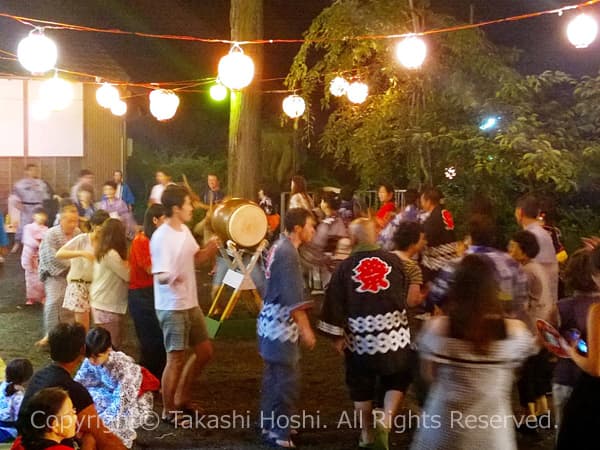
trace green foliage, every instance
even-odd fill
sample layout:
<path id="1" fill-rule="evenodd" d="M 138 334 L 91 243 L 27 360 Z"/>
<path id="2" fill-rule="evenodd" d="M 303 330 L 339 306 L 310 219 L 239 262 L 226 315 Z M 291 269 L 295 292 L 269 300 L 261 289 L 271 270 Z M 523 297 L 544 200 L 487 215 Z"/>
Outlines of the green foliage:
<path id="1" fill-rule="evenodd" d="M 226 190 L 224 183 L 226 179 L 226 156 L 219 157 L 194 155 L 193 151 L 183 148 L 174 149 L 170 153 L 164 150 L 152 149 L 135 143 L 132 156 L 127 161 L 128 182 L 134 192 L 136 202 L 134 211 L 137 218 L 143 217 L 150 191 L 155 183 L 155 172 L 161 168 L 171 175 L 174 182 L 182 182 L 182 175 L 186 175 L 192 187 L 196 192 L 201 193 L 205 188 L 208 173 L 216 173 L 221 181 L 221 187 Z"/>
<path id="2" fill-rule="evenodd" d="M 301 90 L 308 103 L 307 118 L 323 113 L 327 123 L 317 139 L 319 152 L 333 158 L 336 164 L 354 170 L 365 188 L 385 180 L 402 187 L 432 184 L 440 186 L 459 217 L 465 214 L 465 203 L 476 194 L 486 194 L 493 199 L 506 231 L 514 227 L 513 208 L 515 198 L 527 190 L 554 198 L 567 219 L 564 225 L 568 230 L 583 230 L 585 224 L 575 219 L 600 206 L 598 199 L 576 206 L 567 203 L 567 192 L 590 193 L 589 198 L 597 199 L 600 186 L 600 76 L 576 79 L 562 72 L 546 72 L 533 76 L 521 76 L 512 67 L 518 52 L 496 48 L 477 30 L 426 35 L 428 56 L 422 70 L 410 71 L 401 67 L 393 55 L 395 41 L 388 39 L 353 39 L 354 36 L 399 34 L 413 31 L 413 21 L 407 3 L 388 0 L 345 0 L 335 2 L 315 19 L 305 35 L 306 40 L 296 56 L 286 80 L 288 87 Z M 330 80 L 339 75 L 368 82 L 369 98 L 362 105 L 352 105 L 344 98 L 333 98 L 328 91 Z M 417 5 L 416 15 L 428 30 L 457 24 L 453 18 L 436 14 Z M 488 132 L 481 131 L 477 125 L 488 115 L 500 116 L 500 129 Z M 450 166 L 457 168 L 456 179 L 446 180 L 443 169 Z M 320 105 L 322 113 L 314 111 L 314 105 Z"/>
<path id="3" fill-rule="evenodd" d="M 261 152 L 260 152 L 262 168 L 262 173 L 265 179 L 261 180 L 262 183 L 275 184 L 279 187 L 288 184 L 294 171 L 294 166 L 299 163 L 297 153 L 294 147 L 294 138 L 293 131 L 272 126 L 265 126 L 262 131 L 261 140 Z"/>
<path id="4" fill-rule="evenodd" d="M 503 83 L 517 78 L 517 74 L 505 64 L 513 54 L 502 54 L 491 46 L 478 30 L 429 36 L 428 43 L 432 55 L 423 70 L 412 72 L 401 68 L 394 58 L 392 40 L 353 40 L 352 35 L 380 35 L 412 31 L 412 20 L 407 4 L 382 0 L 336 2 L 316 19 L 305 35 L 311 42 L 303 45 L 295 59 L 287 79 L 288 87 L 302 89 L 304 97 L 321 97 L 321 106 L 329 115 L 326 127 L 319 138 L 320 151 L 334 157 L 337 163 L 357 170 L 364 186 L 387 180 L 403 185 L 429 183 L 439 183 L 445 163 L 452 157 L 463 156 L 470 162 L 472 158 L 467 153 L 486 144 L 477 128 L 478 117 Z M 329 82 L 340 73 L 349 78 L 356 77 L 368 82 L 370 89 L 369 99 L 363 105 L 353 106 L 344 99 L 332 98 L 328 90 Z M 420 11 L 429 28 L 443 27 L 454 23 L 451 18 L 434 15 L 427 11 Z"/>
<path id="5" fill-rule="evenodd" d="M 495 178 L 512 177 L 506 184 L 524 189 L 548 189 L 567 191 L 577 188 L 578 163 L 583 157 L 596 160 L 598 149 L 593 141 L 600 123 L 600 80 L 588 77 L 579 83 L 562 72 L 546 72 L 538 76 L 521 77 L 510 66 L 516 54 L 501 51 L 488 42 L 480 31 L 472 30 L 427 36 L 429 56 L 422 70 L 412 72 L 400 67 L 392 56 L 392 40 L 353 40 L 352 36 L 409 32 L 413 24 L 407 5 L 387 0 L 350 1 L 336 2 L 315 19 L 305 36 L 309 41 L 302 46 L 294 61 L 286 82 L 290 88 L 300 88 L 306 97 L 321 97 L 321 107 L 328 113 L 327 125 L 319 138 L 320 151 L 334 156 L 337 163 L 356 169 L 364 185 L 372 185 L 382 179 L 394 181 L 400 185 L 443 182 L 443 168 L 452 165 L 473 181 L 493 174 Z M 332 98 L 328 91 L 329 81 L 340 73 L 367 81 L 370 87 L 370 96 L 364 104 L 355 107 L 345 100 Z M 478 128 L 479 121 L 487 114 L 501 115 L 502 129 L 495 135 L 482 133 Z M 428 29 L 456 24 L 453 19 L 421 9 L 420 13 Z"/>
<path id="6" fill-rule="evenodd" d="M 561 210 L 561 214 L 562 218 L 559 225 L 563 238 L 563 243 L 570 254 L 577 249 L 581 247 L 581 237 L 598 235 L 600 231 L 600 214 L 598 214 L 598 203 L 595 208 L 589 206 L 581 207 L 566 207 Z"/>

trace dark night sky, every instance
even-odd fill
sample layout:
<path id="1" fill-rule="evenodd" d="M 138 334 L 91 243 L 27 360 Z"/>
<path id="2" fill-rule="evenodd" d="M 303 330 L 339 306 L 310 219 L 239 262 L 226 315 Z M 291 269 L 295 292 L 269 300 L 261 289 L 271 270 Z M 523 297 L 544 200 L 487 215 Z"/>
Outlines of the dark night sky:
<path id="1" fill-rule="evenodd" d="M 575 49 L 566 38 L 566 26 L 569 19 L 579 13 L 575 11 L 566 12 L 560 17 L 555 14 L 514 22 L 489 26 L 484 28 L 487 35 L 494 43 L 509 47 L 515 47 L 522 50 L 518 69 L 525 73 L 539 73 L 545 70 L 561 70 L 576 75 L 597 74 L 600 67 L 600 42 L 598 38 L 588 49 Z M 575 4 L 583 0 L 560 1 L 554 0 L 431 0 L 433 9 L 451 14 L 466 22 L 469 17 L 469 4 L 474 5 L 475 22 L 558 8 L 562 6 Z M 593 15 L 600 21 L 600 5 L 584 8 L 584 11 Z"/>

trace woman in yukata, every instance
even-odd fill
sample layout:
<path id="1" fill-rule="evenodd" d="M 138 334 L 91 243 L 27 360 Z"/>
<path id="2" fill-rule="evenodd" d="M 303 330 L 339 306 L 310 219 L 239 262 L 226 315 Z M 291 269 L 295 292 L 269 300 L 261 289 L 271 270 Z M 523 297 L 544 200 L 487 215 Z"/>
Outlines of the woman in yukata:
<path id="1" fill-rule="evenodd" d="M 153 411 L 153 398 L 152 391 L 157 391 L 160 386 L 160 381 L 146 369 L 139 365 L 129 356 L 122 352 L 113 350 L 110 333 L 102 327 L 95 327 L 90 330 L 86 337 L 86 357 L 74 379 L 86 387 L 93 399 L 99 415 L 109 430 L 121 439 L 126 447 L 131 448 L 137 436 L 135 429 L 143 425 Z"/>
<path id="2" fill-rule="evenodd" d="M 116 197 L 117 187 L 116 183 L 111 180 L 104 182 L 103 189 L 103 199 L 97 205 L 99 209 L 103 209 L 109 213 L 110 217 L 120 219 L 126 227 L 127 238 L 131 239 L 135 236 L 136 224 L 127 204 L 122 200 Z"/>
<path id="3" fill-rule="evenodd" d="M 45 298 L 44 284 L 40 279 L 38 272 L 39 248 L 42 240 L 48 229 L 46 225 L 47 217 L 46 211 L 40 207 L 36 207 L 33 212 L 33 222 L 24 226 L 23 231 L 22 240 L 23 248 L 21 256 L 21 263 L 22 267 L 25 271 L 26 289 L 26 305 L 32 305 L 36 303 L 44 304 Z"/>

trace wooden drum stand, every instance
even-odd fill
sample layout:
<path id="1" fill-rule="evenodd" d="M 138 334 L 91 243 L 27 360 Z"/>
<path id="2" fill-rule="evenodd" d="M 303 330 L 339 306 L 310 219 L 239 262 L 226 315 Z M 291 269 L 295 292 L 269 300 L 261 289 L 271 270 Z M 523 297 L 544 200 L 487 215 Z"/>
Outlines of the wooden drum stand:
<path id="1" fill-rule="evenodd" d="M 206 322 L 210 338 L 215 337 L 222 323 L 229 318 L 239 299 L 243 291 L 248 291 L 252 292 L 253 308 L 259 311 L 262 307 L 262 299 L 251 276 L 251 274 L 268 242 L 264 238 L 257 247 L 252 251 L 252 257 L 246 266 L 241 255 L 244 250 L 239 250 L 235 242 L 231 240 L 227 240 L 227 251 L 224 247 L 220 247 L 219 251 L 228 265 L 228 269 L 225 276 L 222 281 L 214 298 L 206 318 Z M 219 306 L 219 301 L 226 285 L 234 289 L 223 310 Z"/>

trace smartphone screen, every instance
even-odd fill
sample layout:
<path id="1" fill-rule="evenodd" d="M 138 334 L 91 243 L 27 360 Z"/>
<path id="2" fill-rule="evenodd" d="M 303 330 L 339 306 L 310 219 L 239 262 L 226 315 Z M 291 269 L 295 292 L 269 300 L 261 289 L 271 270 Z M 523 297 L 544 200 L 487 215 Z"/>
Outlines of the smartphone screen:
<path id="1" fill-rule="evenodd" d="M 577 349 L 581 354 L 586 355 L 587 355 L 588 351 L 588 347 L 587 344 L 583 339 L 579 339 L 577 343 Z"/>
<path id="2" fill-rule="evenodd" d="M 552 345 L 557 346 L 559 345 L 559 343 L 555 336 L 552 334 L 548 332 L 544 332 L 545 340 Z"/>

